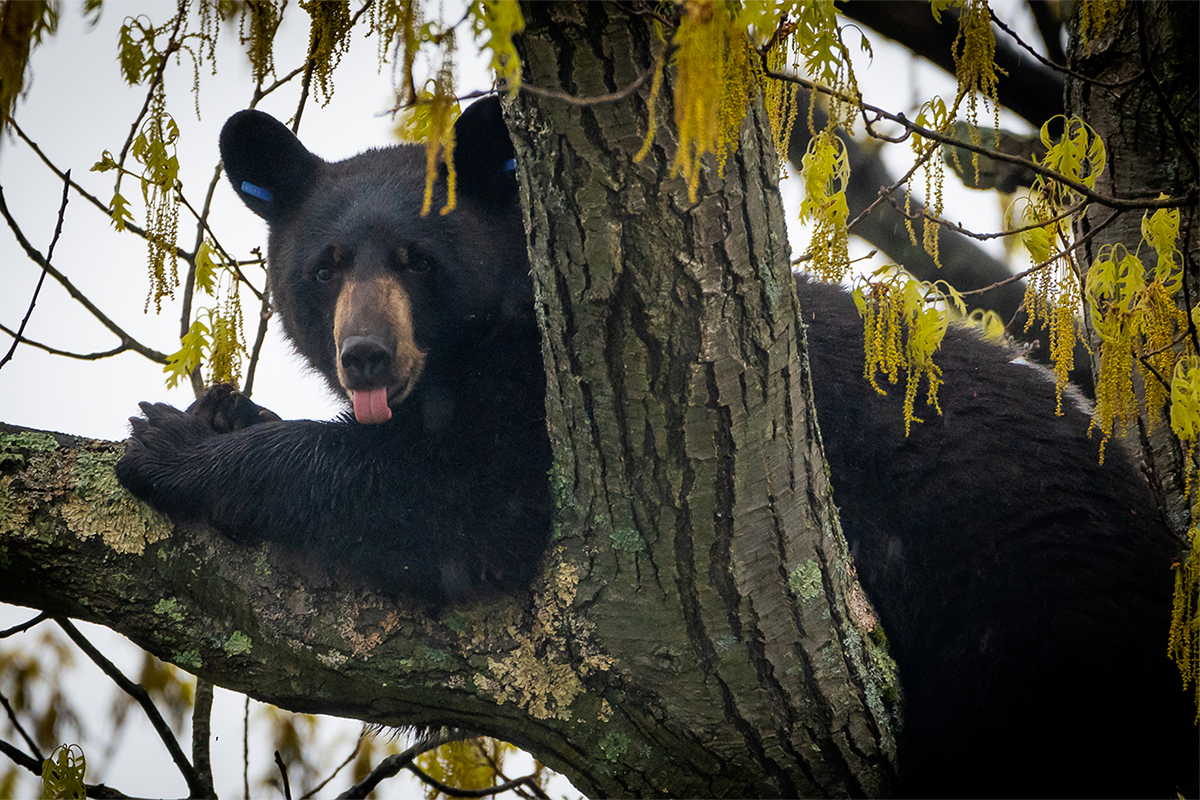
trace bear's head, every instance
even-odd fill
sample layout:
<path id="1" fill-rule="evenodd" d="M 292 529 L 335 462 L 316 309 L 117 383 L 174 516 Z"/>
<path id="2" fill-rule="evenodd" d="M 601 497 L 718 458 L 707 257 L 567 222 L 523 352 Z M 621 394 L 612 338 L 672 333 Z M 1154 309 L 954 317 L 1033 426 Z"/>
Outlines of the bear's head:
<path id="1" fill-rule="evenodd" d="M 447 184 L 445 167 L 438 171 L 431 212 L 421 216 L 426 180 L 426 155 L 423 146 L 402 145 L 368 151 L 343 161 L 329 163 L 308 151 L 284 125 L 265 113 L 248 109 L 229 118 L 219 141 L 225 170 L 240 198 L 269 224 L 269 286 L 274 306 L 292 343 L 335 391 L 347 395 L 360 423 L 382 423 L 423 378 L 506 326 L 532 324 L 532 286 L 516 183 L 514 151 L 502 118 L 498 97 L 490 97 L 470 105 L 455 122 L 457 209 L 443 215 Z"/>

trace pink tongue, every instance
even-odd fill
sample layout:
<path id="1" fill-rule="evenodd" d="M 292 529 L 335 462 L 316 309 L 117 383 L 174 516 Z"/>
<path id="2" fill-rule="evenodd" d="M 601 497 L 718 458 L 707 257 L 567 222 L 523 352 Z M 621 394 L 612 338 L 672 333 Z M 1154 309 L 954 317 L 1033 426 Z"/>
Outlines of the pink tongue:
<path id="1" fill-rule="evenodd" d="M 365 391 L 352 391 L 352 398 L 355 416 L 357 421 L 364 424 L 378 424 L 386 422 L 391 418 L 391 411 L 387 401 L 387 388 L 381 388 Z"/>

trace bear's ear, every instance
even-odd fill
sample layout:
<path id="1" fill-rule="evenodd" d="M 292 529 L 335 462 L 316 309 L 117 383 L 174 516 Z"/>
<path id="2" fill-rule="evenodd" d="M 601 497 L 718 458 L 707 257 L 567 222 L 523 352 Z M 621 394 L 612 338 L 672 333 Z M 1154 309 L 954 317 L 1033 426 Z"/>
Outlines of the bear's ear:
<path id="1" fill-rule="evenodd" d="M 455 122 L 455 148 L 454 155 L 458 192 L 491 203 L 516 201 L 517 193 L 515 151 L 502 115 L 499 97 L 493 95 L 479 100 L 467 107 Z"/>
<path id="2" fill-rule="evenodd" d="M 266 113 L 254 110 L 246 110 L 233 115 L 225 124 L 220 135 L 220 151 L 226 173 L 238 195 L 251 210 L 271 223 L 279 221 L 299 206 L 311 189 L 316 179 L 321 160 L 306 149 L 287 127 Z"/>

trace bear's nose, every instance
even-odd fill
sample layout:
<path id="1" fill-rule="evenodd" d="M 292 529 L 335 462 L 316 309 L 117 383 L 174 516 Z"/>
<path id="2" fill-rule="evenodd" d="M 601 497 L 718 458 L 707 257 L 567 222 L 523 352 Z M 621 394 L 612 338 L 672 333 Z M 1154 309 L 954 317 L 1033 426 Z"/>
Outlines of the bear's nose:
<path id="1" fill-rule="evenodd" d="M 355 387 L 363 387 L 377 385 L 387 380 L 391 369 L 392 353 L 377 336 L 349 336 L 343 341 L 340 353 L 341 364 L 351 385 Z"/>

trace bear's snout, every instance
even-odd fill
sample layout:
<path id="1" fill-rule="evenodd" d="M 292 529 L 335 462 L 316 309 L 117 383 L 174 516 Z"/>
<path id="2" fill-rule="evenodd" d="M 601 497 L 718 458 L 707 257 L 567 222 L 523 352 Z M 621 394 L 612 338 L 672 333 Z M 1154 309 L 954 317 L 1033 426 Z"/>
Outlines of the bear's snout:
<path id="1" fill-rule="evenodd" d="M 343 370 L 346 374 L 349 384 L 353 386 L 376 386 L 382 383 L 386 383 L 391 376 L 392 358 L 392 350 L 378 336 L 348 336 L 342 343 L 339 356 Z"/>
<path id="2" fill-rule="evenodd" d="M 334 320 L 338 380 L 354 405 L 355 416 L 360 422 L 380 423 L 391 418 L 390 406 L 400 403 L 410 394 L 424 365 L 425 355 L 416 344 L 410 299 L 400 284 L 393 276 L 376 276 L 364 279 L 346 279 L 339 293 Z"/>

